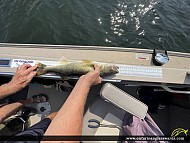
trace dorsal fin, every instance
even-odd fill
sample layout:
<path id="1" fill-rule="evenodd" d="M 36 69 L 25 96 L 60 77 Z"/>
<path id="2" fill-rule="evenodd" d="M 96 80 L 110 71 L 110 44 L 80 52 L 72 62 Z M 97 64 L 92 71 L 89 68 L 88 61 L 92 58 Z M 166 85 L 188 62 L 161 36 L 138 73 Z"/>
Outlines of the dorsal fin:
<path id="1" fill-rule="evenodd" d="M 105 66 L 105 64 L 99 64 L 100 70 L 103 70 Z"/>
<path id="2" fill-rule="evenodd" d="M 62 56 L 59 60 L 58 63 L 61 65 L 69 63 L 68 62 L 66 58 L 67 57 Z"/>
<path id="3" fill-rule="evenodd" d="M 87 66 L 94 67 L 94 62 L 90 60 L 85 60 L 87 59 L 83 60 L 82 60 L 84 65 Z"/>

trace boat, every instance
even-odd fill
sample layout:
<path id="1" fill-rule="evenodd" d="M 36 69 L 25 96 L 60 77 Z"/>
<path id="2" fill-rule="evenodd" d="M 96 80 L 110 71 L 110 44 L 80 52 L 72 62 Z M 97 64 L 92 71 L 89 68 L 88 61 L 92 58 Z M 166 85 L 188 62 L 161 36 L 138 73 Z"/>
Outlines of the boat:
<path id="1" fill-rule="evenodd" d="M 82 135 L 120 135 L 123 133 L 118 129 L 112 129 L 104 128 L 99 130 L 98 128 L 94 129 L 88 127 L 88 121 L 92 118 L 104 123 L 118 124 L 122 128 L 122 122 L 126 111 L 104 100 L 100 95 L 100 91 L 103 85 L 107 83 L 111 83 L 120 89 L 134 97 L 139 99 L 139 89 L 147 87 L 156 91 L 161 91 L 163 94 L 168 93 L 170 94 L 170 104 L 161 108 L 160 106 L 157 114 L 150 114 L 163 132 L 166 135 L 170 136 L 172 131 L 178 127 L 186 129 L 190 129 L 190 125 L 188 122 L 190 110 L 190 100 L 189 96 L 190 92 L 190 54 L 186 53 L 160 50 L 116 47 L 90 46 L 62 45 L 25 44 L 4 43 L 0 43 L 0 70 L 1 84 L 11 79 L 19 65 L 25 63 L 33 65 L 37 62 L 41 62 L 50 65 L 56 65 L 63 56 L 67 58 L 69 62 L 80 61 L 86 59 L 97 62 L 113 64 L 117 65 L 119 68 L 119 74 L 104 77 L 101 84 L 92 87 L 89 93 L 85 107 L 83 123 L 83 131 Z M 77 81 L 79 77 L 69 77 L 67 84 L 59 76 L 52 74 L 48 74 L 40 76 L 36 76 L 29 85 L 25 91 L 26 94 L 24 98 L 30 97 L 33 95 L 41 93 L 47 94 L 49 98 L 48 103 L 35 105 L 30 106 L 38 109 L 38 114 L 30 117 L 31 125 L 37 123 L 51 112 L 58 111 L 67 98 L 74 85 Z M 40 110 L 43 106 L 46 110 L 45 112 Z M 166 96 L 162 96 L 163 100 L 165 100 Z M 114 117 L 114 122 L 110 119 Z M 115 120 L 118 123 L 114 123 Z"/>

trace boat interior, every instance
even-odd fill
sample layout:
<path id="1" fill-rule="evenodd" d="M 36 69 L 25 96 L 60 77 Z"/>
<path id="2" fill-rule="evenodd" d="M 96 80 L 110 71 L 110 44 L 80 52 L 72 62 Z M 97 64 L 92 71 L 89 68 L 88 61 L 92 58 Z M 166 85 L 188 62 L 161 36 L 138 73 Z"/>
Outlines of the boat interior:
<path id="1" fill-rule="evenodd" d="M 30 63 L 38 61 L 42 61 L 47 64 L 54 65 L 64 56 L 71 62 L 86 59 L 98 62 L 115 64 L 119 66 L 119 73 L 113 76 L 103 77 L 102 83 L 98 85 L 92 86 L 88 95 L 85 107 L 83 123 L 82 135 L 122 135 L 123 120 L 127 111 L 121 107 L 117 106 L 111 102 L 103 98 L 102 99 L 101 90 L 106 83 L 110 83 L 112 84 L 124 92 L 144 103 L 148 106 L 148 113 L 159 127 L 164 135 L 170 136 L 173 130 L 177 128 L 190 129 L 190 125 L 189 121 L 190 115 L 190 81 L 189 77 L 190 69 L 190 54 L 167 51 L 156 51 L 159 53 L 165 53 L 169 59 L 166 63 L 158 64 L 154 63 L 155 51 L 156 50 L 128 48 L 122 48 L 90 46 L 50 45 L 24 44 L 14 44 L 0 43 L 0 84 L 8 82 L 14 74 L 18 65 L 22 63 Z M 78 77 L 69 77 L 68 81 L 63 81 L 60 77 L 52 74 L 48 74 L 46 75 L 34 77 L 31 83 L 21 91 L 13 95 L 10 96 L 13 101 L 25 99 L 41 93 L 48 95 L 48 102 L 28 105 L 30 107 L 36 108 L 38 112 L 34 116 L 30 116 L 29 121 L 31 126 L 37 123 L 51 113 L 59 110 L 66 100 L 78 80 Z M 121 127 L 119 128 L 102 127 L 94 128 L 90 128 L 87 122 L 91 119 L 97 119 L 101 124 L 114 125 Z M 126 99 L 117 99 L 121 101 Z M 99 143 L 103 141 L 95 141 Z"/>

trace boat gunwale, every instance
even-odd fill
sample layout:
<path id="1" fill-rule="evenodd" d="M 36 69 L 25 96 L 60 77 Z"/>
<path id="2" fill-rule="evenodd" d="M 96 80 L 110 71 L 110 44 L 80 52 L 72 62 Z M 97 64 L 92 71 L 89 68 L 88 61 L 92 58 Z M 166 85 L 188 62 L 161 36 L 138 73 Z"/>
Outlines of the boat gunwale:
<path id="1" fill-rule="evenodd" d="M 105 51 L 109 51 L 126 52 L 134 52 L 138 53 L 153 54 L 153 49 L 147 49 L 131 48 L 117 47 L 113 47 L 97 46 L 89 46 L 73 45 L 58 45 L 42 44 L 26 44 L 10 43 L 0 43 L 0 47 L 4 47 L 4 48 L 8 47 L 15 48 L 37 48 L 50 49 L 54 48 L 55 49 L 69 49 L 86 50 L 94 50 Z M 174 56 L 181 57 L 190 58 L 190 53 L 177 52 L 171 51 L 167 51 L 168 56 Z"/>

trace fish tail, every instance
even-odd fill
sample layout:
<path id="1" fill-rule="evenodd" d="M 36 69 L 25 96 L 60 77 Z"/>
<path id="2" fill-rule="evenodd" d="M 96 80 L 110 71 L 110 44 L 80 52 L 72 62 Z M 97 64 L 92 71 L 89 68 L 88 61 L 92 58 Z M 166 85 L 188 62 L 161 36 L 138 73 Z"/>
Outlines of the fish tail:
<path id="1" fill-rule="evenodd" d="M 45 71 L 46 65 L 41 63 L 37 63 L 37 75 L 42 75 L 46 73 L 46 69 Z"/>

